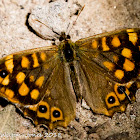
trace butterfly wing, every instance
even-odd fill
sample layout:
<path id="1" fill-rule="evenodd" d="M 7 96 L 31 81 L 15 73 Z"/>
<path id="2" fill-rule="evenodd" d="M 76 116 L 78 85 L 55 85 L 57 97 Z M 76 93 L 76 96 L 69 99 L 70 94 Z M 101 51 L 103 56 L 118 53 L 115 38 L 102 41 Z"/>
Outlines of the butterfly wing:
<path id="1" fill-rule="evenodd" d="M 46 48 L 35 49 L 21 52 L 7 56 L 0 60 L 0 96 L 4 97 L 16 105 L 23 112 L 25 116 L 30 118 L 37 124 L 43 124 L 47 125 L 51 130 L 58 125 L 62 126 L 66 126 L 71 120 L 75 118 L 75 105 L 76 101 L 75 97 L 70 80 L 69 71 L 67 67 L 60 59 L 57 46 L 54 46 L 49 49 L 45 47 Z"/>
<path id="2" fill-rule="evenodd" d="M 129 29 L 125 30 L 121 30 L 114 32 L 102 34 L 91 37 L 84 39 L 78 40 L 75 45 L 78 46 L 77 50 L 77 54 L 79 59 L 75 64 L 76 72 L 79 77 L 79 85 L 84 85 L 80 90 L 83 97 L 94 112 L 101 113 L 110 116 L 112 116 L 114 112 L 119 111 L 124 111 L 128 103 L 135 99 L 135 94 L 138 88 L 138 78 L 140 71 L 139 72 L 140 60 L 140 54 L 139 50 L 140 42 L 140 29 Z"/>
<path id="3" fill-rule="evenodd" d="M 6 98 L 12 102 L 21 104 L 25 105 L 34 104 L 39 102 L 43 96 L 44 93 L 40 93 L 39 91 L 43 89 L 45 85 L 45 83 L 49 77 L 55 66 L 56 60 L 57 62 L 57 57 L 53 56 L 57 51 L 55 47 L 52 51 L 51 49 L 47 51 L 49 53 L 46 53 L 45 48 L 41 50 L 43 51 L 39 51 L 36 49 L 30 50 L 12 54 L 1 59 L 0 64 L 0 95 Z M 32 91 L 33 90 L 36 89 L 36 98 L 35 95 L 32 99 L 31 95 Z M 51 65 L 51 67 L 47 66 Z M 45 72 L 45 74 L 42 73 Z"/>
<path id="4" fill-rule="evenodd" d="M 30 105 L 26 107 L 24 106 L 20 106 L 20 108 L 24 113 L 25 116 L 29 117 L 34 121 L 36 125 L 38 124 L 42 124 L 46 125 L 51 129 L 55 128 L 57 126 L 61 126 L 66 127 L 69 123 L 69 122 L 75 118 L 76 104 L 76 100 L 75 96 L 71 83 L 69 75 L 69 69 L 66 68 L 68 67 L 64 65 L 60 62 L 58 62 L 58 66 L 55 68 L 53 72 L 53 76 L 50 77 L 50 81 L 48 85 L 48 89 L 46 91 L 44 98 L 38 103 L 34 105 Z"/>

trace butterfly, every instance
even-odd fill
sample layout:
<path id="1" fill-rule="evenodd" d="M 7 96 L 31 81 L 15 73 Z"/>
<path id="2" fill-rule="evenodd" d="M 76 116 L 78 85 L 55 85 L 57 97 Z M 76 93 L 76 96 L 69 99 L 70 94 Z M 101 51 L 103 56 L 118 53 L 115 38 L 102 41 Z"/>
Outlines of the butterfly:
<path id="1" fill-rule="evenodd" d="M 140 65 L 140 29 L 135 28 L 133 29 L 125 29 L 104 33 L 81 39 L 73 43 L 69 36 L 62 32 L 59 38 L 60 44 L 56 45 L 18 52 L 7 56 L 1 59 L 0 60 L 0 96 L 15 104 L 17 108 L 23 112 L 24 116 L 29 118 L 33 121 L 35 125 L 45 125 L 51 129 L 55 128 L 58 126 L 66 127 L 76 116 L 76 103 L 79 99 L 83 98 L 91 109 L 96 113 L 112 117 L 115 112 L 124 112 L 128 103 L 135 101 L 135 96 L 136 92 L 139 88 L 140 82 L 139 83 Z"/>

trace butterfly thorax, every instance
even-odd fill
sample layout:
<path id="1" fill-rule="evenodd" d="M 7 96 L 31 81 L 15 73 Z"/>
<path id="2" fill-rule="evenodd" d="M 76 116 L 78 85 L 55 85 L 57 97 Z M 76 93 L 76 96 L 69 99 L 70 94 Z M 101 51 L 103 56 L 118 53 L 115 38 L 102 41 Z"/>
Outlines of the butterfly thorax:
<path id="1" fill-rule="evenodd" d="M 73 43 L 70 39 L 69 35 L 66 35 L 66 34 L 62 32 L 61 35 L 61 37 L 59 39 L 61 42 L 59 46 L 60 51 L 59 49 L 62 58 L 64 62 L 65 61 L 68 62 L 72 62 L 73 61 L 75 57 L 75 53 L 74 49 L 75 47 L 75 43 Z"/>

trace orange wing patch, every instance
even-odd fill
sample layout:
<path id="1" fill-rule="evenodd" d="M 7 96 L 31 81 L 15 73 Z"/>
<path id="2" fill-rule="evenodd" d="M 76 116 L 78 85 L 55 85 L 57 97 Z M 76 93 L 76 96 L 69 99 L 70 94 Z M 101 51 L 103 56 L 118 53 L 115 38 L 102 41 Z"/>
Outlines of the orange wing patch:
<path id="1" fill-rule="evenodd" d="M 116 36 L 114 36 L 111 43 L 114 47 L 119 47 L 121 44 L 119 38 Z"/>

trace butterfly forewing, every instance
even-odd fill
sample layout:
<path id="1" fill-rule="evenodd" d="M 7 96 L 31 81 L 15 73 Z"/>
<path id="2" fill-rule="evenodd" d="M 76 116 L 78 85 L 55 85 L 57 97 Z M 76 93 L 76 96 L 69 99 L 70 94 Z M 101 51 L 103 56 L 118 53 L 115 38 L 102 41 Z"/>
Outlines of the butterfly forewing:
<path id="1" fill-rule="evenodd" d="M 140 59 L 140 30 L 138 29 L 128 29 L 126 30 L 122 30 L 114 32 L 101 34 L 99 35 L 83 39 L 80 40 L 76 42 L 77 46 L 79 46 L 78 53 L 88 61 L 92 61 L 96 65 L 95 68 L 99 66 L 99 72 L 107 74 L 111 77 L 111 79 L 120 83 L 124 83 L 128 82 L 132 79 L 137 77 L 139 73 Z"/>
<path id="2" fill-rule="evenodd" d="M 0 65 L 0 76 L 1 74 L 0 81 L 0 91 L 1 96 L 3 96 L 7 98 L 11 101 L 17 103 L 27 105 L 38 103 L 43 97 L 45 93 L 47 82 L 53 71 L 54 67 L 58 66 L 57 65 L 57 61 L 58 57 L 55 55 L 57 50 L 57 48 L 53 48 L 52 50 L 46 50 L 48 48 L 45 48 L 45 50 L 35 50 L 25 51 L 14 54 L 7 56 L 1 60 Z"/>

